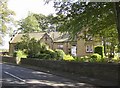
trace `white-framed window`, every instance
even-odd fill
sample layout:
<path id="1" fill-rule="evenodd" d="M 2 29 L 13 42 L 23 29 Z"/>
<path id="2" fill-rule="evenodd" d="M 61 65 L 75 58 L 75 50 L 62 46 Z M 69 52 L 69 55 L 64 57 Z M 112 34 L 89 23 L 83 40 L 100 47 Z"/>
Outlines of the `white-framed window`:
<path id="1" fill-rule="evenodd" d="M 93 52 L 93 45 L 86 45 L 86 52 Z"/>
<path id="2" fill-rule="evenodd" d="M 62 45 L 58 45 L 58 49 L 63 49 L 63 45 L 61 44 Z"/>
<path id="3" fill-rule="evenodd" d="M 76 54 L 77 50 L 77 47 L 75 46 L 71 46 L 71 54 L 74 56 L 76 56 L 77 52 Z"/>

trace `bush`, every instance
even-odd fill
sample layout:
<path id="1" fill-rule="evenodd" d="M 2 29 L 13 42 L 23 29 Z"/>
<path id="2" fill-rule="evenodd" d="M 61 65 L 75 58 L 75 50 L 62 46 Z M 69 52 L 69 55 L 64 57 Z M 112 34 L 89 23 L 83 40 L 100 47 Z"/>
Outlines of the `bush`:
<path id="1" fill-rule="evenodd" d="M 63 59 L 63 60 L 70 61 L 76 60 L 70 55 L 65 55 Z"/>
<path id="2" fill-rule="evenodd" d="M 104 46 L 96 46 L 94 49 L 94 53 L 96 53 L 102 56 L 103 59 L 105 57 L 104 52 Z"/>
<path id="3" fill-rule="evenodd" d="M 19 51 L 14 52 L 13 57 L 16 57 L 16 63 L 19 64 L 20 64 L 21 58 L 27 58 L 27 55 L 21 50 L 17 50 Z"/>
<path id="4" fill-rule="evenodd" d="M 55 56 L 56 60 L 63 60 L 63 59 L 65 55 L 64 51 L 59 49 L 56 49 L 55 52 Z"/>
<path id="5" fill-rule="evenodd" d="M 55 51 L 51 50 L 53 49 L 49 49 L 44 52 L 44 53 L 49 54 L 50 58 L 49 56 L 50 59 L 55 59 L 56 57 L 56 55 Z"/>
<path id="6" fill-rule="evenodd" d="M 82 57 L 75 57 L 75 61 L 85 62 L 89 62 L 90 58 L 89 56 L 84 56 Z"/>
<path id="7" fill-rule="evenodd" d="M 114 56 L 112 59 L 113 62 L 120 62 L 120 58 L 118 56 Z"/>
<path id="8" fill-rule="evenodd" d="M 77 61 L 84 62 L 84 57 L 75 57 L 75 61 Z"/>
<path id="9" fill-rule="evenodd" d="M 50 59 L 50 55 L 48 54 L 38 54 L 40 55 L 36 58 L 41 59 Z"/>
<path id="10" fill-rule="evenodd" d="M 17 53 L 16 50 L 13 54 L 13 57 L 17 57 Z"/>
<path id="11" fill-rule="evenodd" d="M 101 57 L 102 56 L 96 53 L 92 55 L 91 56 L 89 61 L 92 62 L 103 62 L 103 58 Z"/>
<path id="12" fill-rule="evenodd" d="M 19 58 L 26 58 L 27 56 L 23 51 L 19 50 L 16 52 L 16 56 Z"/>
<path id="13" fill-rule="evenodd" d="M 112 62 L 119 63 L 120 62 L 120 58 L 116 55 L 112 55 L 114 56 L 111 56 L 111 58 L 108 58 L 107 62 Z"/>

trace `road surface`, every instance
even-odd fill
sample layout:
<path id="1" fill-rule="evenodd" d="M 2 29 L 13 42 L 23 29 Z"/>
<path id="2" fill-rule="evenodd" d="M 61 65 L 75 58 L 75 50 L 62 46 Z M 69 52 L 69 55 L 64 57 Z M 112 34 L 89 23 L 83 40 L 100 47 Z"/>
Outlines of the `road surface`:
<path id="1" fill-rule="evenodd" d="M 22 88 L 27 87 L 25 86 L 29 86 L 29 88 L 43 88 L 41 87 L 50 88 L 67 88 L 65 87 L 74 88 L 97 88 L 89 84 L 84 83 L 80 83 L 72 80 L 57 76 L 52 74 L 39 71 L 31 70 L 33 69 L 28 69 L 23 67 L 11 65 L 0 63 L 0 67 L 2 67 L 2 85 L 3 87 L 8 86 L 13 86 L 12 88 L 15 86 L 22 86 Z"/>

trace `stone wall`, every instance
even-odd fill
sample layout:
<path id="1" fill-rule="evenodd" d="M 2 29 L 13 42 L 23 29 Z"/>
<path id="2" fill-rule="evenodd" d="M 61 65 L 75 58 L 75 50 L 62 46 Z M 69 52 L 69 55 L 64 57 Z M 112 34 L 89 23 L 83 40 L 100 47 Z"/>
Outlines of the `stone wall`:
<path id="1" fill-rule="evenodd" d="M 23 64 L 31 65 L 39 67 L 44 67 L 55 70 L 67 72 L 71 73 L 78 74 L 81 76 L 89 77 L 92 78 L 99 79 L 112 82 L 115 83 L 117 83 L 119 79 L 119 74 L 118 76 L 119 72 L 120 74 L 119 69 L 120 71 L 119 66 L 120 64 L 110 63 L 92 63 L 82 62 L 84 63 L 79 62 L 75 62 L 59 61 L 45 60 L 31 59 L 22 59 L 21 62 Z"/>
<path id="2" fill-rule="evenodd" d="M 8 57 L 4 56 L 3 58 L 2 56 L 2 62 L 4 62 L 15 63 L 16 65 L 16 58 L 14 57 Z"/>
<path id="3" fill-rule="evenodd" d="M 115 84 L 118 84 L 119 80 L 120 67 L 120 63 L 96 63 L 80 62 L 75 62 L 61 61 L 45 60 L 41 60 L 34 58 L 30 59 L 28 58 L 26 59 L 22 58 L 21 61 L 21 65 L 28 65 L 40 67 L 44 67 L 48 69 L 57 70 L 61 72 L 68 72 L 68 74 L 71 73 L 76 74 L 83 77 L 89 77 L 95 79 L 99 79 L 105 81 L 111 82 Z M 4 57 L 3 60 L 5 62 L 15 63 L 16 62 L 15 58 L 9 57 Z"/>

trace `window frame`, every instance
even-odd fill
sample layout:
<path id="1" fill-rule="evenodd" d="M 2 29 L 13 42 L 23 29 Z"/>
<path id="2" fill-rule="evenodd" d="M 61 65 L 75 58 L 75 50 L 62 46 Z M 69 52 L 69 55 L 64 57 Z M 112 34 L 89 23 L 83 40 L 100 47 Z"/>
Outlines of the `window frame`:
<path id="1" fill-rule="evenodd" d="M 93 45 L 86 45 L 86 53 L 93 53 Z"/>

